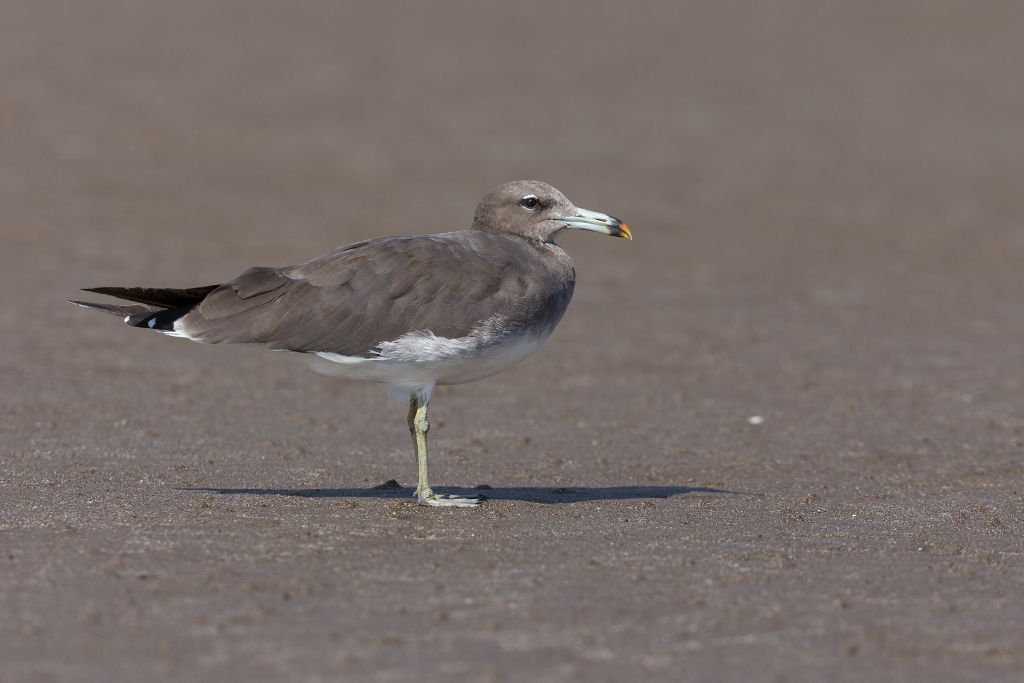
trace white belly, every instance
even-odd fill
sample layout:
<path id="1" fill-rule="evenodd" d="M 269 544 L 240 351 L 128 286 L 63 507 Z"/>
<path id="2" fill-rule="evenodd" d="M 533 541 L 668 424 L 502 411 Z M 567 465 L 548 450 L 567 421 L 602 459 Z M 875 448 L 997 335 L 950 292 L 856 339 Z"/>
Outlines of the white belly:
<path id="1" fill-rule="evenodd" d="M 387 383 L 397 390 L 409 393 L 428 393 L 435 384 L 448 385 L 467 383 L 494 375 L 510 368 L 538 351 L 550 335 L 551 329 L 542 334 L 510 336 L 482 344 L 479 334 L 455 340 L 421 332 L 407 334 L 394 341 L 382 343 L 380 355 L 368 358 L 346 356 L 330 352 L 302 353 L 284 351 L 291 360 L 316 373 L 344 378 Z"/>

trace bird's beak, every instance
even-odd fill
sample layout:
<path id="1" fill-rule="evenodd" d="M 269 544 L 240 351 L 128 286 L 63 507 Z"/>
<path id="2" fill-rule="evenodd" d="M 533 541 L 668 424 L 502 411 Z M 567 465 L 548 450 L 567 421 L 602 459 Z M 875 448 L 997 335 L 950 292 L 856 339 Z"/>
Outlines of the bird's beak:
<path id="1" fill-rule="evenodd" d="M 560 217 L 554 219 L 564 224 L 566 228 L 588 230 L 602 233 L 613 236 L 631 239 L 631 233 L 627 226 L 620 220 L 609 215 L 582 209 L 577 209 L 577 215 Z"/>

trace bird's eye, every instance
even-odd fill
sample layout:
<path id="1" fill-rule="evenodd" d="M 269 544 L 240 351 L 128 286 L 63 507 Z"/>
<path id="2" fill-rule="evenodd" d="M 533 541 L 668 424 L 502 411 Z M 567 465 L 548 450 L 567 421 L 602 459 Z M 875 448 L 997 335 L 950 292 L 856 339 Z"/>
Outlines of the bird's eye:
<path id="1" fill-rule="evenodd" d="M 536 196 L 532 195 L 527 195 L 521 199 L 520 204 L 523 207 L 531 210 L 537 207 L 539 203 L 539 201 Z"/>

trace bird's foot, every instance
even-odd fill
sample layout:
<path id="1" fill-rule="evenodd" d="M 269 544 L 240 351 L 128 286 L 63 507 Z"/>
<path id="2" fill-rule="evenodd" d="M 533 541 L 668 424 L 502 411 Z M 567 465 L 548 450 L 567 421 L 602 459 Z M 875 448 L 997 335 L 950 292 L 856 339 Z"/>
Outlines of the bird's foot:
<path id="1" fill-rule="evenodd" d="M 465 496 L 450 494 L 436 494 L 432 491 L 428 489 L 425 495 L 417 495 L 419 505 L 434 507 L 476 507 L 486 498 L 479 495 Z"/>

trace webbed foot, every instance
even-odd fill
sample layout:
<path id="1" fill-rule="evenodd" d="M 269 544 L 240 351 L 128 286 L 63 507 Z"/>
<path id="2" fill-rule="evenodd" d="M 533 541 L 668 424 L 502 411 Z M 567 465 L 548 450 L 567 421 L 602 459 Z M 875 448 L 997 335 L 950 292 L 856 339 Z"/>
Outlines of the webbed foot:
<path id="1" fill-rule="evenodd" d="M 418 495 L 418 505 L 434 507 L 477 507 L 486 498 L 480 495 L 466 496 L 450 494 L 435 494 L 428 490 L 427 495 Z"/>

